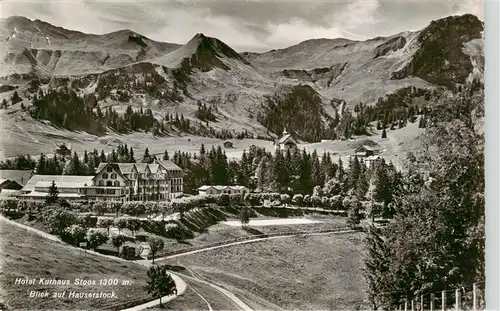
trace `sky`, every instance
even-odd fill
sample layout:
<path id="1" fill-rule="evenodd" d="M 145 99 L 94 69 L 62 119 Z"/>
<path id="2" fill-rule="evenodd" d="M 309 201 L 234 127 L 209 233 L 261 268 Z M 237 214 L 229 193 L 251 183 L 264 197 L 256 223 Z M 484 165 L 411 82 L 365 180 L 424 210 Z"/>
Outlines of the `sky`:
<path id="1" fill-rule="evenodd" d="M 274 0 L 186 0 L 180 1 L 106 0 L 0 0 L 0 15 L 4 17 L 19 15 L 32 19 L 39 19 L 64 28 L 90 33 L 101 34 L 123 29 L 130 29 L 154 40 L 182 44 L 187 42 L 197 33 L 218 38 L 239 52 L 248 51 L 260 52 L 290 46 L 309 39 L 318 38 L 337 38 L 341 37 L 356 40 L 364 40 L 379 36 L 386 36 L 409 30 L 417 30 L 426 26 L 433 20 L 452 15 L 471 13 L 484 20 L 483 4 L 482 0 L 409 0 L 324 0 L 318 1 Z"/>

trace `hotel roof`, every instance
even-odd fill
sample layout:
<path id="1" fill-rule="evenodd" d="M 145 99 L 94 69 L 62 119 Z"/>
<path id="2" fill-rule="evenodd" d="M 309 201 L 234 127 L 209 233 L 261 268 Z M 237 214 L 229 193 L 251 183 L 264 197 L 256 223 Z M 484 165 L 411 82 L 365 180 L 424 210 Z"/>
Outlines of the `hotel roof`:
<path id="1" fill-rule="evenodd" d="M 35 186 L 40 182 L 47 182 L 52 183 L 53 180 L 56 185 L 61 184 L 65 184 L 70 183 L 74 185 L 81 185 L 83 188 L 85 184 L 92 185 L 93 176 L 87 176 L 65 175 L 33 175 L 31 179 L 25 185 L 22 190 L 24 192 L 29 192 L 34 191 Z"/>

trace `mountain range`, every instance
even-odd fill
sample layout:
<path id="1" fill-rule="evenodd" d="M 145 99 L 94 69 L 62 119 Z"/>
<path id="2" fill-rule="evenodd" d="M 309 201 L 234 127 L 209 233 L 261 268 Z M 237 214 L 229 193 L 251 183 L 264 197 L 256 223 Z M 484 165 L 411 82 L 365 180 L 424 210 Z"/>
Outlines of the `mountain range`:
<path id="1" fill-rule="evenodd" d="M 88 122 L 76 128 L 58 119 L 48 110 L 50 103 L 38 104 L 38 114 L 29 113 L 34 99 L 46 98 L 51 90 L 68 89 L 83 99 L 84 104 L 104 111 L 111 108 L 118 115 L 125 115 L 128 105 L 134 110 L 149 109 L 156 120 L 173 120 L 175 115 L 191 121 L 185 126 L 177 122 L 164 131 L 172 135 L 190 132 L 190 128 L 198 128 L 197 136 L 213 136 L 221 132 L 245 133 L 245 137 L 277 137 L 285 127 L 292 131 L 305 141 L 313 142 L 325 138 L 340 138 L 346 127 L 352 127 L 360 110 L 359 105 L 385 108 L 368 112 L 376 115 L 367 121 L 381 120 L 384 113 L 396 116 L 400 110 L 425 101 L 433 91 L 454 92 L 466 85 L 483 83 L 483 22 L 473 15 L 468 14 L 435 20 L 423 29 L 360 41 L 345 39 L 311 39 L 292 46 L 263 53 L 245 52 L 239 53 L 220 40 L 200 33 L 196 34 L 184 45 L 155 41 L 131 30 L 122 30 L 102 35 L 88 34 L 55 26 L 43 21 L 14 16 L 0 20 L 0 40 L 2 44 L 0 59 L 0 100 L 6 99 L 13 112 L 4 118 L 20 116 L 15 127 L 23 127 L 23 122 L 47 122 L 70 129 L 93 133 L 104 133 L 91 130 Z M 20 99 L 10 101 L 15 91 Z M 23 110 L 14 110 L 20 103 Z M 97 99 L 89 102 L 89 96 Z"/>

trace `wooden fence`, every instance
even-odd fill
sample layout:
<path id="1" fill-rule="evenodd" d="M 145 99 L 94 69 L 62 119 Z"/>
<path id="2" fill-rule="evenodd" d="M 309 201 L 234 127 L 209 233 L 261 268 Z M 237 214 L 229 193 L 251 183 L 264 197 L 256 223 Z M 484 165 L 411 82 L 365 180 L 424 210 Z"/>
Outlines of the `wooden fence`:
<path id="1" fill-rule="evenodd" d="M 450 310 L 463 311 L 470 311 L 468 310 L 476 311 L 485 310 L 484 297 L 484 282 L 478 282 L 469 286 L 425 294 L 420 295 L 419 299 L 405 301 L 394 310 L 405 311 L 439 311 L 437 310 L 446 311 Z"/>

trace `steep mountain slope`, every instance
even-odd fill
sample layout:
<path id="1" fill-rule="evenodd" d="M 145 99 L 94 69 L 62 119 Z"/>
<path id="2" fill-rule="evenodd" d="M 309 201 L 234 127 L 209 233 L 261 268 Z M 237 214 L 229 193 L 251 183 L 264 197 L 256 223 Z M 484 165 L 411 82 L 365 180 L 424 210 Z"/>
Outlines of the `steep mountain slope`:
<path id="1" fill-rule="evenodd" d="M 0 41 L 5 42 L 2 46 L 2 52 L 0 65 L 2 77 L 13 74 L 28 74 L 34 69 L 39 76 L 59 76 L 82 75 L 100 72 L 110 69 L 122 67 L 144 59 L 157 57 L 181 47 L 176 44 L 157 42 L 129 30 L 122 30 L 103 35 L 88 34 L 64 29 L 39 20 L 32 21 L 23 17 L 15 16 L 0 20 Z"/>
<path id="2" fill-rule="evenodd" d="M 482 74 L 482 37 L 483 23 L 475 16 L 466 13 L 466 15 L 450 17 L 435 21 L 421 31 L 405 32 L 388 37 L 380 37 L 365 41 L 355 41 L 344 39 L 315 39 L 302 42 L 294 46 L 261 54 L 253 53 L 242 54 L 256 66 L 278 77 L 296 79 L 300 81 L 313 82 L 320 93 L 330 98 L 341 98 L 351 105 L 361 102 L 370 103 L 402 87 L 410 85 L 421 88 L 431 88 L 437 85 L 450 87 L 463 83 L 473 70 L 479 79 Z"/>
<path id="3" fill-rule="evenodd" d="M 393 73 L 393 78 L 397 79 L 401 79 L 411 75 L 420 77 L 428 82 L 452 88 L 457 84 L 464 84 L 474 68 L 470 56 L 475 56 L 464 53 L 464 44 L 470 44 L 471 40 L 476 40 L 482 38 L 483 23 L 471 14 L 458 17 L 449 17 L 433 22 L 418 34 L 417 42 L 419 43 L 419 48 L 413 56 L 410 62 L 405 65 L 400 71 Z"/>
<path id="4" fill-rule="evenodd" d="M 285 126 L 305 142 L 339 138 L 373 132 L 370 128 L 374 121 L 391 128 L 404 126 L 408 120 L 419 114 L 434 91 L 455 91 L 466 83 L 481 86 L 484 63 L 482 33 L 483 23 L 470 14 L 437 20 L 422 30 L 362 41 L 343 39 L 311 39 L 287 48 L 261 53 L 238 53 L 220 40 L 198 33 L 184 45 L 157 42 L 129 30 L 123 30 L 103 35 L 87 34 L 54 26 L 38 20 L 32 21 L 23 17 L 11 17 L 0 21 L 0 41 L 3 41 L 0 59 L 0 101 L 4 99 L 13 111 L 2 114 L 5 119 L 17 110 L 16 128 L 22 128 L 41 121 L 75 131 L 82 131 L 102 136 L 107 133 L 131 134 L 137 131 L 149 132 L 155 136 L 187 134 L 223 138 L 240 136 L 276 138 Z M 69 126 L 67 120 L 80 120 L 78 126 Z M 14 92 L 18 93 L 22 102 L 20 106 Z M 75 115 L 74 111 L 81 111 L 81 116 Z M 292 113 L 298 109 L 302 111 L 298 114 Z M 202 117 L 209 111 L 209 118 Z"/>

